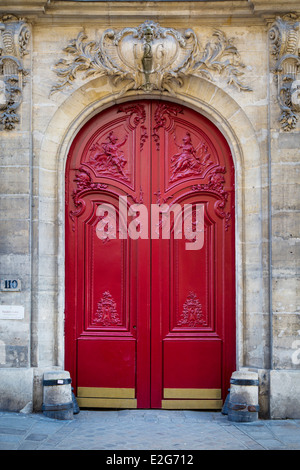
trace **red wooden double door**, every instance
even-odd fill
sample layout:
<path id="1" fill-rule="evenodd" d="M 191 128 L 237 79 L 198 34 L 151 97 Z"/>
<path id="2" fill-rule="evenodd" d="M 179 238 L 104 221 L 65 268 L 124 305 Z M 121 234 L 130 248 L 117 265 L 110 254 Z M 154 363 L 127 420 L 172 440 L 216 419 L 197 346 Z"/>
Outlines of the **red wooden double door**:
<path id="1" fill-rule="evenodd" d="M 143 100 L 112 106 L 93 118 L 80 130 L 71 147 L 66 167 L 66 304 L 65 312 L 66 368 L 70 372 L 80 407 L 220 409 L 226 395 L 231 374 L 235 367 L 235 273 L 234 250 L 234 168 L 229 148 L 223 136 L 210 121 L 187 107 L 163 101 Z"/>

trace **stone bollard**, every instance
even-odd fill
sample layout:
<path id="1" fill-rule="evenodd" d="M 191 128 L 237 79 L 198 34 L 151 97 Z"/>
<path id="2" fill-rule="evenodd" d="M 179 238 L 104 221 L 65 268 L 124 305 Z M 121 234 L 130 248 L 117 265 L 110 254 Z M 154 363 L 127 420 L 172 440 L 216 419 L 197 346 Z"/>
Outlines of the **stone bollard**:
<path id="1" fill-rule="evenodd" d="M 258 404 L 258 373 L 246 370 L 237 371 L 232 374 L 230 381 L 231 386 L 230 389 L 230 396 L 228 406 L 228 420 L 236 422 L 249 422 L 256 421 L 258 418 L 259 405 Z"/>
<path id="2" fill-rule="evenodd" d="M 73 391 L 74 390 L 72 386 L 72 392 L 73 408 L 73 414 L 78 414 L 80 411 L 80 407 L 79 409 L 78 403 L 76 399 L 75 395 Z"/>
<path id="3" fill-rule="evenodd" d="M 228 405 L 230 398 L 230 389 L 228 389 L 228 393 L 226 397 L 225 401 L 223 405 L 221 413 L 224 415 L 228 415 Z"/>
<path id="4" fill-rule="evenodd" d="M 61 420 L 69 420 L 73 419 L 73 404 L 71 386 L 71 380 L 69 372 L 65 371 L 50 371 L 45 373 L 44 372 L 43 389 L 43 407 L 42 405 L 43 414 L 48 417 Z"/>

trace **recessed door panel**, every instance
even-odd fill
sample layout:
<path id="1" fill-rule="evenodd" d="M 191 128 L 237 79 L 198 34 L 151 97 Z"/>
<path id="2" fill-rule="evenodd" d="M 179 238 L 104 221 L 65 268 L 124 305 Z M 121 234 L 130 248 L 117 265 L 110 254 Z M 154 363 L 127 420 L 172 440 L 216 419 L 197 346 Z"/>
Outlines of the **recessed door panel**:
<path id="1" fill-rule="evenodd" d="M 211 340 L 190 338 L 169 340 L 168 338 L 163 341 L 164 363 L 164 370 L 163 374 L 164 384 L 164 389 L 221 389 L 222 384 L 221 369 L 221 363 L 222 345 L 219 339 Z"/>
<path id="2" fill-rule="evenodd" d="M 203 236 L 202 248 L 198 250 L 187 250 L 187 248 L 197 243 L 196 237 L 192 240 L 176 240 L 172 237 L 170 245 L 170 281 L 171 295 L 170 308 L 171 318 L 170 331 L 204 331 L 213 330 L 215 324 L 214 283 L 212 282 L 215 272 L 215 263 L 214 226 L 204 221 L 203 233 L 199 233 L 198 239 Z"/>
<path id="3" fill-rule="evenodd" d="M 115 338 L 111 339 L 106 337 L 104 341 L 97 338 L 90 339 L 82 338 L 78 339 L 78 383 L 80 387 L 114 388 L 118 389 L 125 388 L 135 389 L 135 372 L 136 366 L 135 355 L 136 357 L 135 342 L 133 339 L 122 339 Z M 88 358 L 88 366 L 85 359 Z"/>

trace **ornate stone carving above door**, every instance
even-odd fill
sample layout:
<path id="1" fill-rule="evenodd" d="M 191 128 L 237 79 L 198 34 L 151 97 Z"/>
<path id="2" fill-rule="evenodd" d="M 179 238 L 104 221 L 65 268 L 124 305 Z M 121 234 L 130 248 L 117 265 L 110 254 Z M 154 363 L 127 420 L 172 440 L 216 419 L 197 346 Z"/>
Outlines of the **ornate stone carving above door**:
<path id="1" fill-rule="evenodd" d="M 5 15 L 0 20 L 0 124 L 2 129 L 7 130 L 15 129 L 15 123 L 20 121 L 19 115 L 16 112 L 22 101 L 22 90 L 25 82 L 24 77 L 29 73 L 24 69 L 23 62 L 23 57 L 27 53 L 27 47 L 30 37 L 30 30 L 24 19 L 20 19 L 12 15 Z"/>
<path id="2" fill-rule="evenodd" d="M 174 85 L 183 86 L 184 77 L 192 75 L 203 77 L 212 81 L 215 73 L 222 74 L 229 85 L 234 85 L 240 90 L 248 91 L 252 89 L 243 83 L 241 77 L 244 73 L 238 50 L 222 31 L 215 30 L 204 47 L 200 44 L 194 31 L 190 29 L 181 32 L 172 28 L 165 28 L 152 21 L 146 21 L 137 27 L 127 27 L 119 31 L 111 29 L 105 30 L 99 41 L 87 41 L 86 33 L 80 32 L 77 38 L 71 41 L 64 51 L 72 56 L 70 60 L 62 59 L 55 65 L 55 71 L 60 79 L 59 83 L 52 87 L 51 93 L 58 91 L 73 83 L 79 73 L 83 73 L 83 78 L 104 76 L 108 76 L 116 87 L 121 83 L 120 95 L 130 90 L 141 90 L 145 92 L 164 91 L 174 94 Z"/>

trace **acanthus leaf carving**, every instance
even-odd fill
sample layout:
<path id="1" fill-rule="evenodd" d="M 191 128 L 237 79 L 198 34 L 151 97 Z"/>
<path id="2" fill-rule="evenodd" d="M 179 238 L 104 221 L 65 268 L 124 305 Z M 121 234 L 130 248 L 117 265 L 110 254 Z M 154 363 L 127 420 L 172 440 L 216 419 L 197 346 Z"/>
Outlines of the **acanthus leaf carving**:
<path id="1" fill-rule="evenodd" d="M 154 114 L 155 127 L 154 125 L 153 129 L 153 133 L 152 135 L 156 144 L 156 149 L 159 150 L 160 146 L 160 139 L 158 131 L 161 128 L 167 129 L 168 126 L 171 127 L 173 126 L 173 118 L 179 114 L 183 114 L 183 108 L 179 105 L 163 103 L 163 102 L 158 104 Z"/>
<path id="2" fill-rule="evenodd" d="M 295 128 L 299 118 L 298 115 L 300 111 L 300 19 L 294 14 L 288 14 L 281 17 L 277 17 L 275 21 L 271 26 L 269 30 L 269 36 L 271 48 L 270 53 L 275 59 L 275 64 L 272 71 L 275 77 L 275 82 L 278 88 L 277 95 L 278 103 L 281 110 L 279 121 L 284 131 L 289 132 Z"/>
<path id="3" fill-rule="evenodd" d="M 199 58 L 199 53 L 195 64 L 192 70 L 192 75 L 204 76 L 212 81 L 214 80 L 211 72 L 217 72 L 220 74 L 224 73 L 227 78 L 227 84 L 235 86 L 240 91 L 252 91 L 251 87 L 243 83 L 240 77 L 244 74 L 243 70 L 246 66 L 241 61 L 240 55 L 236 46 L 234 46 L 232 38 L 227 39 L 226 34 L 219 30 L 214 30 L 212 37 L 206 44 L 203 56 Z"/>
<path id="4" fill-rule="evenodd" d="M 23 97 L 22 93 L 28 71 L 24 69 L 23 58 L 27 53 L 27 48 L 30 37 L 30 31 L 25 19 L 16 17 L 13 15 L 4 15 L 0 21 L 0 123 L 4 130 L 11 130 L 15 128 L 15 124 L 20 121 L 20 117 L 17 112 L 17 110 L 21 104 Z"/>
<path id="5" fill-rule="evenodd" d="M 131 194 L 127 193 L 127 196 L 131 198 L 135 204 L 143 204 L 144 202 L 144 193 L 142 189 L 142 187 L 140 187 L 139 195 L 135 196 Z"/>
<path id="6" fill-rule="evenodd" d="M 216 30 L 206 44 L 202 53 L 197 35 L 192 29 L 188 29 L 183 32 L 170 28 L 165 28 L 152 21 L 146 21 L 137 27 L 126 27 L 119 31 L 111 29 L 104 31 L 99 41 L 88 41 L 85 33 L 80 32 L 76 38 L 63 50 L 72 56 L 71 60 L 62 59 L 58 61 L 55 67 L 55 71 L 61 81 L 52 88 L 51 93 L 72 85 L 78 74 L 83 74 L 83 78 L 107 76 L 112 82 L 114 86 L 122 85 L 119 96 L 131 90 L 141 90 L 145 92 L 164 91 L 174 95 L 174 84 L 181 87 L 185 77 L 196 75 L 213 81 L 215 73 L 226 75 L 227 84 L 236 86 L 239 90 L 248 91 L 252 89 L 241 81 L 241 77 L 244 73 L 238 50 L 222 31 Z"/>
<path id="7" fill-rule="evenodd" d="M 144 105 L 138 103 L 136 104 L 123 105 L 119 107 L 118 112 L 124 112 L 127 116 L 128 127 L 133 130 L 140 126 L 141 130 L 140 143 L 140 150 L 142 150 L 145 142 L 148 138 L 147 128 L 144 124 L 146 119 L 146 113 Z"/>
<path id="8" fill-rule="evenodd" d="M 172 199 L 175 196 L 173 195 L 165 197 L 162 197 L 162 194 L 159 188 L 157 192 L 154 192 L 154 194 L 156 197 L 156 205 L 160 206 L 166 204 L 168 200 L 168 199 Z"/>

